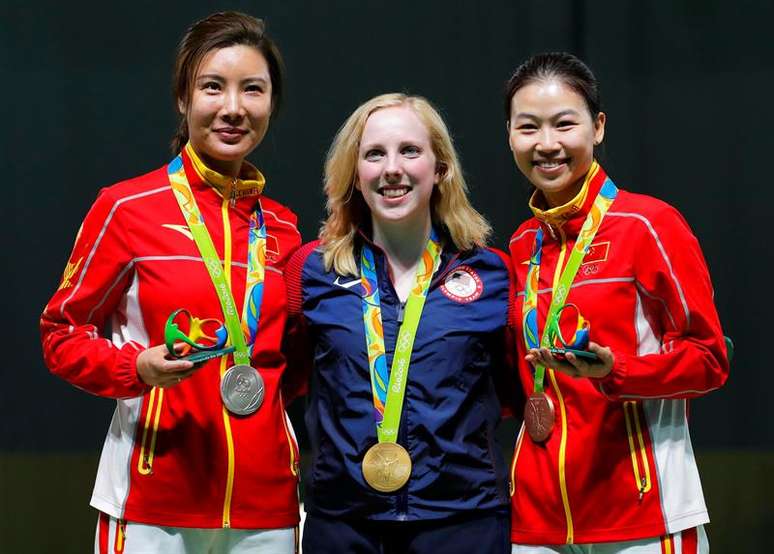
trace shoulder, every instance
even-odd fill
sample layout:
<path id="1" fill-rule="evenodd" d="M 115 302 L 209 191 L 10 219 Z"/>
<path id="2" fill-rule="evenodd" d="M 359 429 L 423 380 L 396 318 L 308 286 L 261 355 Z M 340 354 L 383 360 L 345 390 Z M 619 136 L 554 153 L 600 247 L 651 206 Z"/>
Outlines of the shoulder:
<path id="1" fill-rule="evenodd" d="M 99 191 L 90 211 L 88 218 L 109 221 L 125 212 L 128 207 L 140 206 L 143 211 L 146 206 L 153 209 L 160 194 L 168 194 L 172 197 L 165 166 L 133 178 L 127 179 L 103 188 Z"/>
<path id="2" fill-rule="evenodd" d="M 539 228 L 539 222 L 534 218 L 529 218 L 520 225 L 512 235 L 509 241 L 509 248 L 511 251 L 515 248 L 531 248 L 535 234 Z"/>
<path id="3" fill-rule="evenodd" d="M 289 260 L 285 272 L 288 278 L 292 278 L 301 279 L 301 275 L 311 255 L 317 253 L 313 258 L 314 261 L 321 261 L 321 256 L 319 250 L 320 240 L 315 240 L 304 244 L 293 253 Z"/>
<path id="4" fill-rule="evenodd" d="M 266 196 L 261 196 L 261 206 L 268 224 L 273 223 L 278 226 L 282 226 L 293 229 L 297 232 L 297 223 L 298 219 L 295 213 L 290 209 L 284 205 Z"/>
<path id="5" fill-rule="evenodd" d="M 647 195 L 629 192 L 622 189 L 606 216 L 612 219 L 627 220 L 634 225 L 640 227 L 642 231 L 652 235 L 662 233 L 692 233 L 685 219 L 677 209 L 663 200 Z"/>
<path id="6" fill-rule="evenodd" d="M 501 250 L 493 247 L 485 246 L 477 246 L 471 250 L 460 255 L 460 259 L 461 263 L 475 266 L 490 270 L 508 272 L 509 258 L 507 254 Z"/>
<path id="7" fill-rule="evenodd" d="M 170 187 L 165 165 L 150 172 L 125 180 L 104 188 L 100 191 L 100 195 L 115 201 L 126 201 L 140 199 L 161 192 L 169 191 Z"/>

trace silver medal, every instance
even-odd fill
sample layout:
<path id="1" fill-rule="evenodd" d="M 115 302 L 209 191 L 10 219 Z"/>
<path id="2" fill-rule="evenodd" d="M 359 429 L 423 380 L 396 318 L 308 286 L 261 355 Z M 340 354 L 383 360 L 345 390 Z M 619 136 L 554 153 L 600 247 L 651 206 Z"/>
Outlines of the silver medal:
<path id="1" fill-rule="evenodd" d="M 247 365 L 235 365 L 228 369 L 221 379 L 221 397 L 224 404 L 231 413 L 238 415 L 249 415 L 255 412 L 261 406 L 264 396 L 264 383 L 263 379 L 257 370 Z"/>

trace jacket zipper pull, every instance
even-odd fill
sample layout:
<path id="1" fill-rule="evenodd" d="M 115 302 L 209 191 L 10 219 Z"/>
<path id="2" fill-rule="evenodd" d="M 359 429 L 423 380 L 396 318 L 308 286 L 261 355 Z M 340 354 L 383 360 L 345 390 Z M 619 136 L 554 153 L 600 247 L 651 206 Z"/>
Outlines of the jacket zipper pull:
<path id="1" fill-rule="evenodd" d="M 397 320 L 398 325 L 402 325 L 404 318 L 405 307 L 406 303 L 405 302 L 401 302 L 398 309 Z"/>
<path id="2" fill-rule="evenodd" d="M 641 502 L 644 496 L 644 494 L 646 487 L 646 481 L 645 477 L 641 477 L 641 481 L 640 479 L 641 485 L 639 491 L 639 501 Z"/>
<path id="3" fill-rule="evenodd" d="M 552 225 L 551 224 L 547 224 L 548 229 L 551 236 L 555 241 L 557 237 Z"/>
<path id="4" fill-rule="evenodd" d="M 232 181 L 230 193 L 230 205 L 232 208 L 235 207 L 236 199 L 236 189 L 237 181 L 236 177 L 232 177 Z"/>

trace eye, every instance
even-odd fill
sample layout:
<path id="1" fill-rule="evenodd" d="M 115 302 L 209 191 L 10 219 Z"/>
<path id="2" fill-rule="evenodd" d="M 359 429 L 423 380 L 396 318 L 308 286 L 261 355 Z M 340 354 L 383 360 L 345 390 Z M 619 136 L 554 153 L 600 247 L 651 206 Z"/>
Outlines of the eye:
<path id="1" fill-rule="evenodd" d="M 368 161 L 376 161 L 383 157 L 384 153 L 381 149 L 371 149 L 365 152 L 364 158 Z"/>
<path id="2" fill-rule="evenodd" d="M 250 84 L 245 87 L 246 92 L 254 93 L 258 93 L 259 94 L 264 92 L 264 88 L 262 85 L 256 84 Z"/>
<path id="3" fill-rule="evenodd" d="M 557 128 L 564 129 L 570 128 L 575 126 L 576 122 L 572 120 L 562 119 L 564 120 L 560 120 L 557 124 Z"/>
<path id="4" fill-rule="evenodd" d="M 216 81 L 207 81 L 202 84 L 202 90 L 206 91 L 207 92 L 216 92 L 221 90 L 221 88 L 220 84 Z"/>
<path id="5" fill-rule="evenodd" d="M 412 158 L 418 157 L 422 152 L 420 148 L 414 145 L 405 145 L 401 150 L 401 154 L 407 157 Z"/>
<path id="6" fill-rule="evenodd" d="M 528 133 L 537 130 L 537 126 L 533 123 L 523 123 L 516 126 L 516 129 L 524 133 Z"/>

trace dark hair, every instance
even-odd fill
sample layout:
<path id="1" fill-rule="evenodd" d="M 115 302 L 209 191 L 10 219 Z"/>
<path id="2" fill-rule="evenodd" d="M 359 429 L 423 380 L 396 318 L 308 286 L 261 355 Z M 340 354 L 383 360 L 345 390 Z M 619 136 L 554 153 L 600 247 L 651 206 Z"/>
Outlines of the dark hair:
<path id="1" fill-rule="evenodd" d="M 537 81 L 545 81 L 553 78 L 558 79 L 583 97 L 593 120 L 601 110 L 601 105 L 598 88 L 598 83 L 593 73 L 580 59 L 573 55 L 565 52 L 551 52 L 538 54 L 533 56 L 519 66 L 507 83 L 505 88 L 504 103 L 506 121 L 510 120 L 512 99 L 517 91 L 527 85 Z"/>
<path id="2" fill-rule="evenodd" d="M 186 31 L 177 48 L 173 77 L 172 90 L 175 107 L 181 100 L 186 107 L 190 104 L 192 87 L 196 73 L 205 55 L 212 50 L 237 45 L 246 45 L 255 47 L 264 57 L 268 64 L 272 87 L 272 118 L 277 112 L 281 104 L 283 94 L 284 66 L 281 55 L 276 45 L 266 33 L 264 21 L 239 12 L 228 11 L 215 13 L 195 23 Z M 177 132 L 172 141 L 171 147 L 174 154 L 178 154 L 189 139 L 187 123 L 185 114 L 181 114 Z"/>

